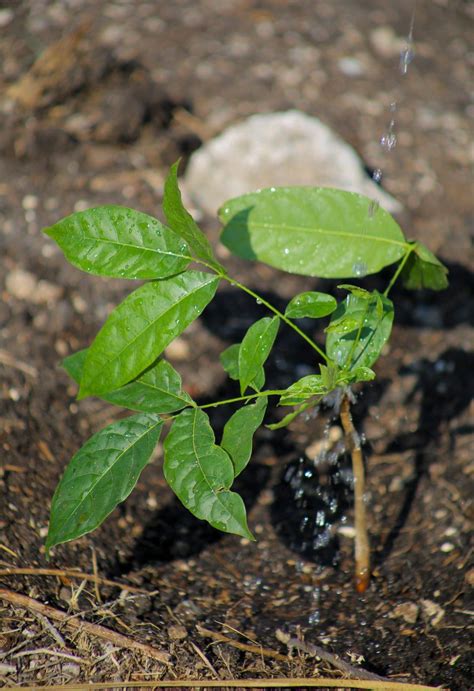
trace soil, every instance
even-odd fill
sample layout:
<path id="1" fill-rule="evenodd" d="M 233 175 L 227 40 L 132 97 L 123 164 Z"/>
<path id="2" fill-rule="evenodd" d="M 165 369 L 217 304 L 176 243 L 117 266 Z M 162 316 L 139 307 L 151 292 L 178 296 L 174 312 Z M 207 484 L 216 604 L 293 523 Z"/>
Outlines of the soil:
<path id="1" fill-rule="evenodd" d="M 436 0 L 417 4 L 415 23 L 416 56 L 403 79 L 397 67 L 400 39 L 408 33 L 414 2 L 275 0 L 182 0 L 173 3 L 73 0 L 62 2 L 0 2 L 0 92 L 2 96 L 0 191 L 0 337 L 0 441 L 1 445 L 0 568 L 30 568 L 32 575 L 1 575 L 1 586 L 170 653 L 171 665 L 35 615 L 32 610 L 0 602 L 0 683 L 39 685 L 85 681 L 342 676 L 334 666 L 310 653 L 314 643 L 354 666 L 396 680 L 471 689 L 469 647 L 474 571 L 470 550 L 472 454 L 472 279 L 468 223 L 473 211 L 469 174 L 468 89 L 472 8 L 468 2 Z M 400 221 L 409 235 L 426 243 L 450 268 L 450 287 L 440 294 L 392 292 L 398 312 L 390 347 L 377 365 L 377 380 L 359 393 L 353 413 L 359 430 L 365 434 L 371 538 L 375 571 L 367 593 L 358 596 L 352 584 L 351 490 L 347 479 L 310 478 L 304 488 L 306 505 L 292 491 L 291 476 L 304 467 L 330 416 L 330 411 L 274 434 L 263 429 L 257 436 L 253 462 L 240 483 L 257 543 L 217 533 L 184 511 L 163 481 L 160 452 L 144 472 L 135 491 L 94 534 L 55 549 L 49 564 L 44 553 L 50 498 L 67 461 L 89 435 L 124 413 L 96 399 L 75 402 L 75 388 L 58 365 L 63 356 L 88 345 L 108 313 L 130 290 L 131 284 L 87 276 L 71 268 L 41 229 L 75 209 L 115 202 L 159 215 L 163 180 L 168 164 L 198 147 L 203 139 L 250 113 L 297 108 L 321 118 L 357 149 L 369 169 L 383 168 L 385 188 L 405 205 Z M 239 338 L 262 308 L 227 288 L 167 353 L 194 397 L 208 401 L 232 390 L 218 362 L 218 352 Z M 300 289 L 328 289 L 328 283 L 292 277 L 263 266 L 250 266 L 229 257 L 217 245 L 218 229 L 213 219 L 200 219 L 233 275 L 282 304 Z M 327 549 L 309 550 L 300 517 L 319 506 L 314 489 L 325 484 L 338 505 L 333 517 L 339 530 Z M 280 387 L 315 365 L 307 349 L 283 329 L 280 354 L 270 363 L 268 379 Z M 309 647 L 286 657 L 265 656 L 211 640 L 200 626 L 244 643 L 286 654 L 285 635 L 305 640 Z M 37 568 L 76 569 L 115 581 L 117 586 L 33 573 Z M 397 100 L 397 148 L 384 155 L 378 142 L 390 119 L 389 105 Z M 385 285 L 386 275 L 366 280 L 369 287 Z M 123 591 L 120 584 L 137 587 L 146 593 Z M 48 46 L 46 58 L 32 66 Z M 320 339 L 309 322 L 304 328 Z M 215 413 L 216 429 L 224 421 Z"/>

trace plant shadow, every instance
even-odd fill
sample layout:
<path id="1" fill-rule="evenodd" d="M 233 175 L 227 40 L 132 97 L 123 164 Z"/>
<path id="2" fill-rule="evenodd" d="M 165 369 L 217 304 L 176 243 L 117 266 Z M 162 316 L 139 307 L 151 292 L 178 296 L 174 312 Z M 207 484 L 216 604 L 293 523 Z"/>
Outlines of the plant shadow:
<path id="1" fill-rule="evenodd" d="M 402 368 L 399 372 L 400 376 L 416 374 L 419 379 L 406 399 L 407 404 L 421 391 L 421 399 L 418 430 L 400 436 L 387 447 L 386 453 L 397 453 L 412 449 L 415 453 L 413 477 L 406 483 L 404 499 L 392 528 L 376 556 L 375 564 L 382 563 L 391 553 L 397 538 L 404 527 L 416 496 L 420 481 L 427 472 L 433 455 L 430 450 L 439 443 L 445 424 L 460 415 L 470 404 L 474 387 L 474 354 L 458 348 L 448 348 L 434 362 L 423 358 L 409 367 Z M 467 426 L 467 428 L 459 428 L 450 434 L 450 444 L 453 449 L 456 435 L 473 433 L 474 428 Z"/>

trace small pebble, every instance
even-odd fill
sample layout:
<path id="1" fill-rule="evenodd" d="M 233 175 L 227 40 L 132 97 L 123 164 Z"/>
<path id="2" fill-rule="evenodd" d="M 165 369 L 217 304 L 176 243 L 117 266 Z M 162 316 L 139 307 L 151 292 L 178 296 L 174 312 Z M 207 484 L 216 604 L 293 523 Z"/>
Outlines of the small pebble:
<path id="1" fill-rule="evenodd" d="M 444 616 L 445 610 L 441 606 L 434 602 L 430 600 L 426 599 L 422 599 L 420 602 L 423 612 L 423 613 L 433 627 L 436 627 Z"/>
<path id="2" fill-rule="evenodd" d="M 402 618 L 406 623 L 413 624 L 416 622 L 419 614 L 419 606 L 412 602 L 405 602 L 396 606 L 391 614 L 392 617 L 397 618 Z"/>
<path id="3" fill-rule="evenodd" d="M 365 70 L 361 62 L 357 58 L 349 57 L 342 57 L 338 62 L 338 66 L 341 72 L 345 75 L 351 77 L 358 77 L 364 74 Z"/>
<path id="4" fill-rule="evenodd" d="M 448 553 L 455 549 L 455 545 L 453 543 L 449 542 L 446 542 L 442 544 L 440 548 L 442 552 L 447 553 Z"/>
<path id="5" fill-rule="evenodd" d="M 185 627 L 180 625 L 173 625 L 167 628 L 168 635 L 171 640 L 176 641 L 185 639 L 189 635 Z"/>
<path id="6" fill-rule="evenodd" d="M 474 586 L 474 568 L 471 568 L 465 575 L 465 580 L 469 586 Z"/>
<path id="7" fill-rule="evenodd" d="M 0 12 L 0 28 L 3 28 L 10 24 L 14 17 L 14 13 L 12 9 L 1 9 Z"/>
<path id="8" fill-rule="evenodd" d="M 173 360 L 180 361 L 184 361 L 188 360 L 191 354 L 190 346 L 186 340 L 178 336 L 166 349 L 166 356 Z"/>
<path id="9" fill-rule="evenodd" d="M 23 198 L 22 203 L 23 209 L 28 210 L 34 210 L 37 208 L 38 204 L 38 197 L 34 195 L 28 194 L 30 195 L 27 195 Z"/>

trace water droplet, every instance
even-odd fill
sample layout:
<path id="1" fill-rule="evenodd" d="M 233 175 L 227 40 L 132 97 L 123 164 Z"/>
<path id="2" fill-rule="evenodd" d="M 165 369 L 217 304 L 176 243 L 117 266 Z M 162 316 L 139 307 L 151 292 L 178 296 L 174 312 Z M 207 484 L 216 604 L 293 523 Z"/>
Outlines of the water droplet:
<path id="1" fill-rule="evenodd" d="M 276 190 L 276 188 L 275 187 L 271 187 L 270 190 L 270 192 L 275 192 Z"/>
<path id="2" fill-rule="evenodd" d="M 376 168 L 373 172 L 372 177 L 373 181 L 378 184 L 381 182 L 383 174 L 382 170 L 380 168 Z"/>
<path id="3" fill-rule="evenodd" d="M 361 261 L 359 262 L 355 262 L 352 267 L 352 271 L 356 277 L 362 277 L 366 276 L 368 272 L 368 268 L 367 264 Z"/>
<path id="4" fill-rule="evenodd" d="M 262 303 L 262 300 L 258 298 L 256 300 L 256 304 L 259 305 L 263 304 Z"/>
<path id="5" fill-rule="evenodd" d="M 285 255 L 289 255 L 290 250 L 288 249 L 290 248 L 284 248 L 284 250 L 283 250 Z"/>
<path id="6" fill-rule="evenodd" d="M 389 131 L 389 132 L 383 135 L 380 139 L 380 143 L 382 147 L 388 151 L 391 151 L 396 145 L 397 141 L 397 137 L 393 131 Z"/>
<path id="7" fill-rule="evenodd" d="M 414 60 L 415 53 L 412 41 L 408 39 L 406 44 L 400 54 L 400 61 L 399 66 L 401 74 L 403 75 L 407 74 L 409 65 Z"/>

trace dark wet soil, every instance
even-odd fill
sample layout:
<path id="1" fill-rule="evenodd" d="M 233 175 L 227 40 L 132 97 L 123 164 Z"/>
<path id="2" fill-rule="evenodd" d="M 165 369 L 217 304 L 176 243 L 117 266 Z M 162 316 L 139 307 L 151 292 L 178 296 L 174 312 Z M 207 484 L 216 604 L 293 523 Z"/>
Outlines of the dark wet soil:
<path id="1" fill-rule="evenodd" d="M 1 585 L 73 613 L 83 609 L 86 618 L 171 652 L 176 679 L 329 675 L 330 667 L 303 653 L 285 662 L 214 643 L 197 631 L 197 624 L 286 654 L 280 631 L 319 645 L 381 676 L 459 689 L 471 688 L 469 647 L 474 571 L 470 558 L 472 451 L 472 260 L 469 221 L 472 216 L 472 191 L 469 179 L 469 41 L 472 10 L 467 2 L 419 2 L 415 21 L 416 57 L 402 81 L 397 70 L 398 39 L 408 32 L 413 3 L 210 0 L 169 3 L 77 0 L 63 3 L 39 1 L 0 3 L 0 92 L 2 105 L 0 135 L 0 445 L 0 568 L 47 567 L 44 550 L 49 501 L 66 462 L 89 435 L 122 414 L 99 400 L 74 401 L 75 389 L 58 365 L 62 357 L 88 344 L 110 310 L 132 285 L 90 277 L 72 269 L 40 229 L 75 209 L 113 201 L 158 214 L 166 166 L 182 154 L 185 158 L 207 137 L 247 114 L 295 107 L 320 117 L 357 149 L 369 168 L 383 167 L 385 187 L 406 206 L 400 219 L 409 236 L 423 240 L 450 268 L 450 288 L 441 294 L 394 292 L 396 322 L 390 348 L 377 365 L 377 380 L 359 393 L 353 416 L 365 439 L 374 575 L 367 593 L 357 596 L 352 585 L 351 491 L 344 464 L 306 476 L 303 495 L 295 497 L 292 480 L 323 435 L 330 411 L 273 434 L 264 429 L 257 437 L 253 462 L 240 483 L 257 543 L 221 535 L 185 512 L 163 481 L 160 452 L 141 478 L 135 491 L 94 534 L 55 549 L 49 568 L 93 570 L 95 559 L 99 575 L 143 588 L 153 594 L 120 597 L 120 590 L 104 585 L 98 594 L 88 582 L 79 593 L 80 580 L 32 575 L 0 578 Z M 30 613 L 0 604 L 0 682 L 40 684 L 93 680 L 160 678 L 170 674 L 160 663 L 62 632 L 70 659 L 53 657 L 59 643 Z M 218 362 L 218 352 L 238 339 L 262 309 L 241 295 L 222 289 L 217 300 L 168 353 L 193 396 L 206 401 L 231 391 Z M 297 290 L 332 286 L 237 262 L 217 250 L 235 276 L 282 304 Z M 310 354 L 283 329 L 279 354 L 270 363 L 268 380 L 281 387 L 313 365 Z M 306 512 L 324 510 L 336 527 L 314 548 L 301 522 Z M 383 157 L 377 141 L 387 124 L 389 103 L 398 100 L 398 147 Z M 340 60 L 354 57 L 363 71 L 355 77 L 344 73 Z M 25 82 L 20 80 L 47 46 L 56 46 Z M 205 217 L 202 224 L 217 244 L 216 222 Z M 386 284 L 384 276 L 366 281 L 370 287 Z M 216 410 L 215 428 L 224 421 Z"/>

